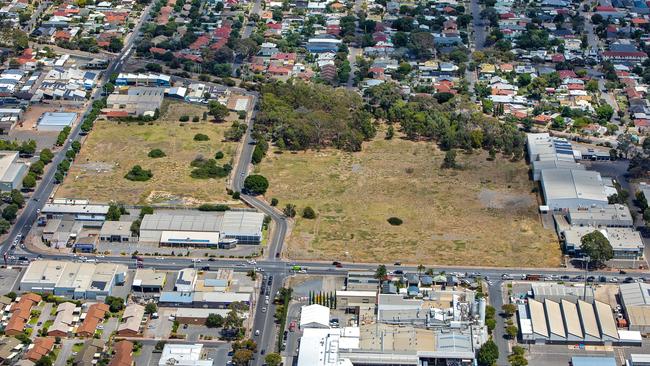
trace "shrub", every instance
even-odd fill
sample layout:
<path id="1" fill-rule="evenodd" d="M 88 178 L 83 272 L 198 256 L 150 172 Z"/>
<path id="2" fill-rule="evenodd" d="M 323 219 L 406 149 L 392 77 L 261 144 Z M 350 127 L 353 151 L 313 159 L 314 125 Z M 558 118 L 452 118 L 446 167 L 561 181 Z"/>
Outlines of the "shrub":
<path id="1" fill-rule="evenodd" d="M 316 217 L 316 212 L 309 206 L 308 206 L 304 208 L 302 213 L 302 217 L 308 219 L 315 219 Z"/>
<path id="2" fill-rule="evenodd" d="M 387 219 L 388 223 L 394 226 L 398 226 L 402 224 L 403 222 L 400 218 L 396 217 L 391 217 Z"/>
<path id="3" fill-rule="evenodd" d="M 185 122 L 189 121 L 189 116 L 185 115 L 184 115 L 180 117 L 179 120 L 181 122 Z"/>
<path id="4" fill-rule="evenodd" d="M 164 157 L 167 155 L 160 149 L 152 149 L 148 154 L 149 157 L 152 158 L 159 158 Z"/>
<path id="5" fill-rule="evenodd" d="M 224 153 L 222 151 L 218 151 L 215 155 L 215 159 L 218 160 L 222 159 L 223 157 L 224 159 Z"/>
<path id="6" fill-rule="evenodd" d="M 208 136 L 204 134 L 199 133 L 195 135 L 193 139 L 195 140 L 193 141 L 208 141 L 210 140 L 209 136 Z"/>
<path id="7" fill-rule="evenodd" d="M 199 116 L 195 116 L 192 118 L 192 122 L 199 122 L 200 119 Z"/>
<path id="8" fill-rule="evenodd" d="M 143 169 L 140 165 L 135 165 L 125 176 L 126 179 L 133 181 L 146 181 L 152 178 L 154 174 L 150 171 L 152 170 L 147 170 Z"/>
<path id="9" fill-rule="evenodd" d="M 198 207 L 199 212 L 200 211 L 225 211 L 230 210 L 230 206 L 223 204 L 203 204 Z"/>
<path id="10" fill-rule="evenodd" d="M 200 157 L 191 162 L 191 166 L 195 168 L 191 173 L 191 177 L 197 179 L 220 178 L 228 176 L 233 167 L 229 164 L 225 164 L 219 167 L 214 159 L 210 159 L 206 160 Z"/>
<path id="11" fill-rule="evenodd" d="M 277 206 L 277 205 L 279 202 L 277 198 L 272 198 L 271 201 L 271 206 Z"/>
<path id="12" fill-rule="evenodd" d="M 234 193 L 233 191 L 232 198 L 235 199 L 240 199 L 240 197 L 241 193 L 239 191 L 235 191 Z"/>

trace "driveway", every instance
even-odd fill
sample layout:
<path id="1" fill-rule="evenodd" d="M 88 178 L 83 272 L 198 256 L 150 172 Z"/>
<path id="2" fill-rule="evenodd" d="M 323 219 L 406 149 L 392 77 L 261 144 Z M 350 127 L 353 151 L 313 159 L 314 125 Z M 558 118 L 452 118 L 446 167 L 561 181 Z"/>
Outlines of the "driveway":
<path id="1" fill-rule="evenodd" d="M 73 345 L 79 340 L 71 339 L 63 339 L 62 342 L 60 351 L 57 358 L 54 363 L 54 366 L 64 366 L 67 364 L 67 360 L 72 356 L 72 351 Z"/>

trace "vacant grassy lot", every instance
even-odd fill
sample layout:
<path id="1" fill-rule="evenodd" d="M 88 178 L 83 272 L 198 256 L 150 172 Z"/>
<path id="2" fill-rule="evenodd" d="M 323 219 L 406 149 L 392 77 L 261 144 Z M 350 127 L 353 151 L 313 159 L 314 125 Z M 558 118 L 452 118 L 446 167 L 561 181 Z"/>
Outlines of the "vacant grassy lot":
<path id="1" fill-rule="evenodd" d="M 179 103 L 171 103 L 158 121 L 152 124 L 122 123 L 111 121 L 98 121 L 84 143 L 82 148 L 62 186 L 57 191 L 56 196 L 70 198 L 86 198 L 104 203 L 113 200 L 129 204 L 144 203 L 185 204 L 196 204 L 204 202 L 226 202 L 228 198 L 225 191 L 225 179 L 194 179 L 190 177 L 190 162 L 200 154 L 207 158 L 213 158 L 216 152 L 220 150 L 226 155 L 217 164 L 229 163 L 236 149 L 236 143 L 223 142 L 223 133 L 232 123 L 216 124 L 202 121 L 203 112 L 208 109 L 202 106 Z M 151 169 L 154 175 L 151 180 L 144 182 L 133 182 L 125 179 L 124 175 L 137 163 L 145 169 Z M 165 152 L 166 157 L 153 159 L 147 156 L 151 149 L 160 148 Z M 181 115 L 198 116 L 202 122 L 178 122 Z M 193 138 L 198 132 L 210 136 L 210 141 L 194 141 Z"/>
<path id="2" fill-rule="evenodd" d="M 314 220 L 298 218 L 289 241 L 288 254 L 293 258 L 352 261 L 428 263 L 458 265 L 513 266 L 557 266 L 560 262 L 560 249 L 552 230 L 544 230 L 536 212 L 536 201 L 524 162 L 509 162 L 497 157 L 496 161 L 486 161 L 487 153 L 458 154 L 457 162 L 463 165 L 463 170 L 444 170 L 440 168 L 444 155 L 434 144 L 394 140 L 377 140 L 365 144 L 362 152 L 352 154 L 334 150 L 276 154 L 270 152 L 259 170 L 270 179 L 270 187 L 267 197 L 279 198 L 279 208 L 288 203 L 296 203 L 299 216 L 305 206 L 312 206 L 319 216 Z M 403 221 L 402 226 L 392 226 L 386 221 L 390 217 L 400 217 Z"/>

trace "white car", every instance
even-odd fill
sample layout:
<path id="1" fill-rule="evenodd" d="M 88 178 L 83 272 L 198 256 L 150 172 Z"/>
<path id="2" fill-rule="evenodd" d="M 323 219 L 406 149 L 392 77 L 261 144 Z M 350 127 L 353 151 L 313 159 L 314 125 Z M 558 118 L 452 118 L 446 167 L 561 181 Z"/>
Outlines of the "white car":
<path id="1" fill-rule="evenodd" d="M 266 307 L 263 307 L 262 310 L 263 313 L 265 313 L 267 309 Z"/>
<path id="2" fill-rule="evenodd" d="M 260 330 L 255 330 L 255 336 L 259 336 L 260 334 Z"/>

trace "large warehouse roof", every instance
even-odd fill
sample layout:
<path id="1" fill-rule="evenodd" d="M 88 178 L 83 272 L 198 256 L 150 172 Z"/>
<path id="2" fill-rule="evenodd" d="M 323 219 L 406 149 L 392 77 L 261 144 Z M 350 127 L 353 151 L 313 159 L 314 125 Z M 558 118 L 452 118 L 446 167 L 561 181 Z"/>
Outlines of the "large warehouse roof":
<path id="1" fill-rule="evenodd" d="M 324 327 L 329 327 L 330 308 L 316 304 L 312 304 L 314 305 L 302 306 L 300 317 L 300 327 L 302 328 L 306 326 L 321 325 Z"/>
<path id="2" fill-rule="evenodd" d="M 141 225 L 140 230 L 173 231 L 187 231 L 208 232 L 206 231 L 216 232 L 220 231 L 222 223 L 222 216 L 217 214 L 182 211 L 176 213 L 156 213 L 144 216 Z"/>
<path id="3" fill-rule="evenodd" d="M 34 290 L 41 286 L 43 290 L 57 288 L 71 288 L 84 291 L 93 289 L 100 290 L 107 290 L 107 286 L 110 286 L 115 275 L 119 273 L 126 273 L 128 267 L 122 264 L 102 263 L 98 264 L 43 260 L 31 262 L 24 275 L 21 280 L 21 284 L 28 284 Z"/>
<path id="4" fill-rule="evenodd" d="M 70 126 L 77 117 L 77 113 L 67 112 L 45 112 L 41 117 L 38 123 L 39 126 L 54 126 L 61 127 Z"/>
<path id="5" fill-rule="evenodd" d="M 561 199 L 581 199 L 608 202 L 602 179 L 599 173 L 594 171 L 557 169 L 546 169 L 541 172 L 541 178 L 543 183 L 545 196 L 547 201 Z"/>
<path id="6" fill-rule="evenodd" d="M 222 231 L 227 235 L 235 234 L 240 235 L 258 235 L 263 224 L 264 217 L 263 213 L 247 211 L 227 211 L 224 213 L 223 220 Z"/>

